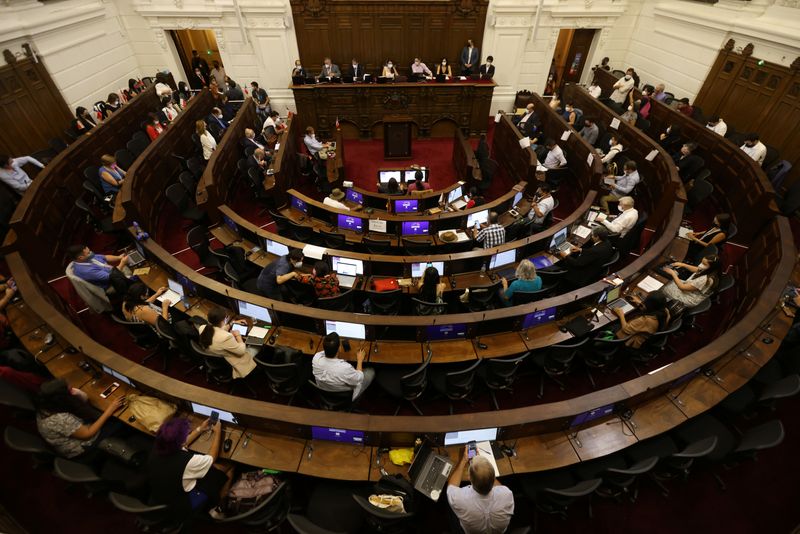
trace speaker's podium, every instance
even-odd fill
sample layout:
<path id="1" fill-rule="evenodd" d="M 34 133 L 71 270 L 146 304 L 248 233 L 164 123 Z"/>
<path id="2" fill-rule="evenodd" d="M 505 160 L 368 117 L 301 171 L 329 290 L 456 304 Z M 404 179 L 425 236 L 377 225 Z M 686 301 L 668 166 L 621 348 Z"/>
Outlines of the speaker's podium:
<path id="1" fill-rule="evenodd" d="M 412 125 L 412 118 L 409 116 L 397 115 L 383 116 L 384 140 L 384 159 L 411 159 Z"/>

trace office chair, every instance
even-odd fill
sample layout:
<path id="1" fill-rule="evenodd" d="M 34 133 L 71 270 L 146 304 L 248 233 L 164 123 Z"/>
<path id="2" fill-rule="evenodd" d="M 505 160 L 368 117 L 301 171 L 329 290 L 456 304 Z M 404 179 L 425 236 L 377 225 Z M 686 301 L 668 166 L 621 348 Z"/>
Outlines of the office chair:
<path id="1" fill-rule="evenodd" d="M 187 169 L 195 178 L 196 183 L 200 179 L 205 169 L 206 164 L 203 160 L 198 157 L 191 157 L 186 160 L 186 165 Z"/>
<path id="2" fill-rule="evenodd" d="M 79 484 L 83 485 L 87 492 L 90 498 L 100 489 L 100 483 L 104 481 L 89 465 L 65 459 L 60 457 L 55 457 L 53 467 L 53 474 L 71 485 L 75 485 Z"/>
<path id="3" fill-rule="evenodd" d="M 638 364 L 647 365 L 660 355 L 667 345 L 670 337 L 681 329 L 683 325 L 683 317 L 679 317 L 670 323 L 665 330 L 659 331 L 653 334 L 648 338 L 644 342 L 639 348 L 625 347 L 625 351 L 628 356 L 628 360 L 636 372 L 638 376 L 641 376 L 641 371 Z"/>
<path id="4" fill-rule="evenodd" d="M 393 253 L 393 248 L 391 240 L 387 239 L 374 239 L 367 237 L 362 237 L 362 245 L 364 245 L 369 253 L 378 255 L 391 254 Z"/>
<path id="5" fill-rule="evenodd" d="M 581 498 L 586 497 L 588 502 L 588 514 L 589 518 L 593 517 L 591 498 L 593 493 L 599 488 L 602 483 L 602 479 L 596 478 L 578 482 L 570 487 L 561 489 L 551 488 L 545 488 L 541 490 L 535 495 L 534 500 L 535 507 L 534 514 L 534 531 L 538 530 L 538 517 L 539 513 L 544 513 L 558 516 L 563 520 L 567 520 L 569 507 Z"/>
<path id="6" fill-rule="evenodd" d="M 250 531 L 264 532 L 272 530 L 281 524 L 289 513 L 291 503 L 290 500 L 289 481 L 282 481 L 274 488 L 273 492 L 254 507 L 240 513 L 213 520 L 216 524 L 232 523 L 248 527 Z"/>
<path id="7" fill-rule="evenodd" d="M 107 234 L 117 234 L 120 232 L 113 226 L 112 216 L 103 216 L 95 212 L 87 203 L 83 198 L 77 198 L 74 204 L 79 210 L 83 211 L 88 222 L 97 232 Z"/>
<path id="8" fill-rule="evenodd" d="M 345 250 L 347 247 L 345 235 L 335 232 L 331 232 L 320 229 L 320 233 L 325 247 L 338 250 Z"/>
<path id="9" fill-rule="evenodd" d="M 512 305 L 516 306 L 533 302 L 542 298 L 552 289 L 548 288 L 543 288 L 535 291 L 515 291 L 512 295 Z"/>
<path id="10" fill-rule="evenodd" d="M 591 338 L 589 350 L 581 352 L 588 377 L 591 383 L 592 389 L 596 389 L 596 384 L 591 370 L 597 370 L 605 372 L 612 367 L 617 368 L 617 356 L 620 350 L 625 349 L 625 343 L 629 340 L 631 336 L 627 336 L 620 339 L 617 338 L 607 339 L 599 337 Z"/>
<path id="11" fill-rule="evenodd" d="M 207 234 L 207 230 L 205 226 L 199 225 L 190 229 L 187 233 L 187 244 L 197 255 L 202 266 L 218 270 L 222 270 L 223 266 L 219 258 L 211 253 Z"/>
<path id="12" fill-rule="evenodd" d="M 198 183 L 192 173 L 188 171 L 183 171 L 179 174 L 178 181 L 184 188 L 191 197 L 194 197 L 196 193 Z"/>
<path id="13" fill-rule="evenodd" d="M 289 237 L 294 240 L 304 243 L 317 245 L 321 243 L 321 241 L 312 227 L 301 224 L 298 224 L 291 220 L 288 220 L 289 228 Z"/>
<path id="14" fill-rule="evenodd" d="M 120 149 L 115 152 L 114 156 L 117 163 L 121 168 L 127 171 L 132 166 L 135 161 L 136 157 L 132 153 L 126 149 Z"/>
<path id="15" fill-rule="evenodd" d="M 89 166 L 83 169 L 83 173 L 84 179 L 94 181 L 99 183 L 100 178 L 99 177 L 99 166 Z"/>
<path id="16" fill-rule="evenodd" d="M 194 201 L 190 198 L 188 193 L 184 187 L 179 183 L 174 183 L 166 188 L 165 194 L 170 201 L 177 209 L 183 219 L 187 219 L 195 223 L 208 221 L 207 214 L 201 209 L 197 207 Z"/>
<path id="17" fill-rule="evenodd" d="M 615 247 L 623 258 L 630 253 L 638 254 L 639 252 L 641 240 L 641 235 L 647 221 L 648 215 L 643 209 L 639 211 L 637 222 L 625 236 L 618 239 Z"/>
<path id="18" fill-rule="evenodd" d="M 375 291 L 369 290 L 365 291 L 370 303 L 370 313 L 380 315 L 388 315 L 392 316 L 399 315 L 402 302 L 402 289 L 396 289 L 388 291 Z"/>
<path id="19" fill-rule="evenodd" d="M 157 505 L 149 505 L 142 502 L 138 499 L 134 497 L 114 492 L 110 492 L 108 496 L 115 508 L 124 512 L 136 515 L 136 524 L 139 529 L 145 531 L 149 531 L 160 526 L 163 528 L 159 532 L 164 532 L 163 527 L 169 516 L 168 506 L 163 504 Z M 168 528 L 167 531 L 175 532 Z M 176 529 L 180 527 L 174 525 Z"/>
<path id="20" fill-rule="evenodd" d="M 365 498 L 359 495 L 353 494 L 352 497 L 358 505 L 363 513 L 367 527 L 373 532 L 377 532 L 389 534 L 403 534 L 409 532 L 409 529 L 414 529 L 410 523 L 416 518 L 415 512 L 390 512 L 374 506 Z"/>
<path id="21" fill-rule="evenodd" d="M 295 279 L 291 279 L 281 286 L 285 288 L 292 303 L 308 306 L 315 306 L 317 299 L 316 293 L 312 285 L 303 283 Z"/>
<path id="22" fill-rule="evenodd" d="M 341 312 L 353 312 L 353 298 L 355 294 L 355 290 L 351 288 L 335 296 L 319 298 L 317 300 L 316 306 L 322 309 Z"/>
<path id="23" fill-rule="evenodd" d="M 168 370 L 169 355 L 174 352 L 178 354 L 184 359 L 191 359 L 186 355 L 186 351 L 173 327 L 171 323 L 162 317 L 158 317 L 156 324 L 152 329 L 160 340 L 161 344 L 158 350 L 152 352 L 144 357 L 141 362 L 143 365 L 153 357 L 161 355 L 162 359 L 162 371 Z"/>
<path id="24" fill-rule="evenodd" d="M 566 386 L 558 377 L 566 376 L 571 373 L 575 357 L 579 351 L 583 349 L 590 338 L 586 337 L 578 340 L 570 340 L 569 342 L 557 344 L 536 353 L 533 358 L 533 363 L 542 369 L 538 398 L 542 398 L 544 393 L 544 383 L 546 378 L 548 378 L 557 384 L 563 392 Z"/>
<path id="25" fill-rule="evenodd" d="M 106 213 L 111 209 L 105 199 L 106 196 L 102 189 L 98 179 L 85 179 L 82 184 L 83 189 L 91 195 L 91 198 L 94 204 L 101 212 Z"/>
<path id="26" fill-rule="evenodd" d="M 274 209 L 269 209 L 268 212 L 271 218 L 275 223 L 278 234 L 287 237 L 291 237 L 289 232 L 290 230 L 289 219 L 279 213 Z"/>
<path id="27" fill-rule="evenodd" d="M 403 237 L 402 240 L 402 245 L 406 255 L 414 256 L 419 255 L 429 255 L 433 246 L 432 242 L 426 240 L 422 241 L 415 239 Z"/>
<path id="28" fill-rule="evenodd" d="M 449 402 L 449 413 L 453 416 L 453 401 L 463 401 L 470 405 L 474 404 L 469 398 L 474 388 L 475 378 L 479 366 L 482 360 L 478 360 L 473 363 L 468 362 L 467 366 L 461 369 L 453 371 L 448 371 L 440 366 L 431 377 L 431 381 L 436 391 L 447 398 Z"/>
<path id="29" fill-rule="evenodd" d="M 604 276 L 609 274 L 612 266 L 617 263 L 620 259 L 620 254 L 619 250 L 614 250 L 612 257 L 605 263 L 601 266 L 605 269 Z"/>
<path id="30" fill-rule="evenodd" d="M 304 374 L 299 363 L 295 362 L 285 363 L 276 363 L 268 362 L 256 357 L 255 361 L 263 370 L 266 376 L 268 385 L 273 394 L 280 397 L 288 397 L 287 405 L 291 405 L 297 392 L 298 392 L 304 381 Z M 280 348 L 276 346 L 276 350 Z"/>
<path id="31" fill-rule="evenodd" d="M 477 312 L 494 309 L 498 298 L 498 292 L 501 286 L 501 281 L 488 286 L 484 286 L 470 287 L 468 298 L 466 305 L 470 312 Z"/>
<path id="32" fill-rule="evenodd" d="M 256 147 L 252 146 L 247 146 L 244 151 L 245 157 L 248 158 L 254 154 Z"/>
<path id="33" fill-rule="evenodd" d="M 60 138 L 51 138 L 48 144 L 56 155 L 66 149 L 68 145 Z"/>
<path id="34" fill-rule="evenodd" d="M 520 356 L 509 358 L 495 358 L 487 359 L 485 364 L 479 368 L 478 373 L 483 380 L 489 390 L 495 410 L 500 410 L 496 395 L 496 391 L 506 391 L 510 394 L 513 394 L 512 386 L 516 379 L 519 370 L 524 362 L 531 354 L 529 351 Z"/>
<path id="35" fill-rule="evenodd" d="M 715 406 L 714 410 L 730 417 L 742 414 L 747 418 L 751 418 L 757 415 L 759 407 L 768 407 L 773 410 L 776 400 L 793 396 L 800 393 L 800 374 L 791 374 L 760 388 L 760 384 L 755 384 L 752 380 L 728 395 L 725 399 Z"/>
<path id="36" fill-rule="evenodd" d="M 309 379 L 308 383 L 311 387 L 316 392 L 319 403 L 319 407 L 324 410 L 333 411 L 350 411 L 353 403 L 353 392 L 349 390 L 340 392 L 333 392 L 325 390 L 319 387 L 313 379 Z"/>
<path id="37" fill-rule="evenodd" d="M 271 192 L 266 190 L 264 184 L 264 177 L 260 168 L 252 167 L 246 170 L 247 179 L 256 201 L 263 207 L 258 213 L 259 218 L 270 210 L 276 208 L 275 196 Z"/>
<path id="38" fill-rule="evenodd" d="M 124 326 L 136 345 L 143 349 L 152 349 L 157 343 L 157 337 L 147 323 L 136 321 L 128 321 L 114 313 L 110 314 L 113 322 Z"/>
<path id="39" fill-rule="evenodd" d="M 25 391 L 9 382 L 0 379 L 0 405 L 8 407 L 16 411 L 23 412 L 35 412 L 35 407 L 31 395 Z"/>
<path id="40" fill-rule="evenodd" d="M 448 305 L 445 303 L 427 302 L 417 298 L 412 298 L 412 305 L 414 306 L 415 314 L 420 316 L 439 315 L 446 313 Z"/>
<path id="41" fill-rule="evenodd" d="M 46 442 L 39 436 L 9 425 L 4 429 L 4 442 L 10 449 L 31 454 L 34 468 L 48 466 L 51 464 L 55 454 Z"/>
<path id="42" fill-rule="evenodd" d="M 696 317 L 701 314 L 708 312 L 711 307 L 711 299 L 707 297 L 696 306 L 685 309 L 681 317 L 684 329 L 692 328 L 696 328 L 702 332 L 703 328 L 696 324 Z"/>
<path id="43" fill-rule="evenodd" d="M 720 278 L 713 297 L 715 304 L 720 304 L 721 294 L 731 288 L 735 285 L 735 280 L 732 274 L 723 274 Z"/>
<path id="44" fill-rule="evenodd" d="M 400 401 L 393 415 L 398 413 L 404 401 L 409 403 L 419 416 L 424 415 L 415 402 L 424 394 L 428 383 L 428 370 L 432 357 L 432 352 L 429 352 L 421 365 L 411 371 L 406 366 L 386 366 L 378 372 L 375 379 L 382 389 L 392 397 Z"/>
<path id="45" fill-rule="evenodd" d="M 211 352 L 202 346 L 195 340 L 191 338 L 190 345 L 192 350 L 196 356 L 203 360 L 203 367 L 205 371 L 206 379 L 206 383 L 214 383 L 218 385 L 228 384 L 232 382 L 232 369 L 230 365 L 223 357 Z"/>
<path id="46" fill-rule="evenodd" d="M 690 214 L 704 201 L 710 197 L 714 191 L 714 187 L 711 183 L 704 179 L 696 177 L 693 184 L 693 187 L 687 191 L 687 202 L 685 210 L 685 214 Z"/>
<path id="47" fill-rule="evenodd" d="M 126 148 L 136 159 L 146 150 L 149 145 L 149 140 L 145 133 L 145 140 L 135 135 L 131 140 L 126 143 Z"/>
<path id="48" fill-rule="evenodd" d="M 659 461 L 659 457 L 653 456 L 625 468 L 619 468 L 613 467 L 608 469 L 601 475 L 602 481 L 602 485 L 597 489 L 597 493 L 602 496 L 610 497 L 621 503 L 623 498 L 627 497 L 630 502 L 634 503 L 638 496 L 638 484 L 641 476 L 646 474 L 653 470 Z"/>

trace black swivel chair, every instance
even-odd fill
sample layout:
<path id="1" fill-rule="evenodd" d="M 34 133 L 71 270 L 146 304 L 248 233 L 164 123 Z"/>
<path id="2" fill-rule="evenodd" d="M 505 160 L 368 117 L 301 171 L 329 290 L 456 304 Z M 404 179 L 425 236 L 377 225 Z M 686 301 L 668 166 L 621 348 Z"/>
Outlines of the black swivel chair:
<path id="1" fill-rule="evenodd" d="M 140 156 L 149 145 L 149 140 L 134 136 L 126 145 L 126 149 L 136 158 Z"/>
<path id="2" fill-rule="evenodd" d="M 390 239 L 374 239 L 367 237 L 362 238 L 362 243 L 369 253 L 379 255 L 388 254 L 392 254 L 394 248 Z"/>
<path id="3" fill-rule="evenodd" d="M 531 352 L 526 352 L 520 356 L 509 358 L 497 358 L 487 359 L 485 364 L 479 368 L 478 373 L 481 377 L 489 390 L 495 410 L 500 410 L 496 396 L 496 392 L 503 391 L 513 394 L 512 386 L 517 377 L 518 372 L 525 360 L 530 356 Z"/>
<path id="4" fill-rule="evenodd" d="M 264 177 L 259 168 L 255 167 L 251 167 L 246 172 L 247 179 L 252 192 L 257 202 L 262 205 L 262 209 L 258 213 L 259 217 L 270 210 L 276 208 L 275 196 L 272 192 L 265 189 L 264 182 Z"/>
<path id="5" fill-rule="evenodd" d="M 319 244 L 321 241 L 312 227 L 295 223 L 294 221 L 288 220 L 289 228 L 289 237 L 297 241 L 308 244 Z"/>
<path id="6" fill-rule="evenodd" d="M 271 218 L 275 224 L 278 234 L 287 237 L 291 237 L 289 219 L 279 213 L 273 209 L 269 209 L 268 212 Z"/>
<path id="7" fill-rule="evenodd" d="M 351 288 L 335 296 L 320 298 L 317 299 L 317 307 L 327 310 L 342 312 L 353 312 L 353 298 L 355 294 L 355 290 Z"/>
<path id="8" fill-rule="evenodd" d="M 436 315 L 440 315 L 446 313 L 448 307 L 447 303 L 426 302 L 417 298 L 412 298 L 412 305 L 414 306 L 415 314 L 423 316 Z"/>
<path id="9" fill-rule="evenodd" d="M 546 378 L 548 378 L 557 384 L 562 391 L 567 387 L 558 377 L 562 377 L 571 373 L 576 355 L 583 349 L 589 338 L 583 338 L 576 340 L 570 340 L 570 342 L 557 344 L 535 354 L 533 358 L 534 364 L 541 368 L 542 372 L 540 380 L 540 384 L 538 398 L 542 398 L 544 393 L 544 383 Z"/>
<path id="10" fill-rule="evenodd" d="M 410 371 L 407 367 L 395 366 L 387 366 L 379 371 L 376 376 L 376 381 L 384 391 L 399 401 L 394 416 L 398 413 L 404 401 L 409 403 L 419 416 L 423 416 L 422 412 L 415 402 L 424 395 L 428 384 L 428 370 L 432 357 L 432 352 L 429 351 L 426 358 L 420 366 Z"/>
<path id="11" fill-rule="evenodd" d="M 468 298 L 466 305 L 470 312 L 476 312 L 494 309 L 496 303 L 498 299 L 498 292 L 501 286 L 500 281 L 488 286 L 470 287 Z"/>
<path id="12" fill-rule="evenodd" d="M 75 201 L 75 206 L 80 210 L 84 212 L 88 223 L 98 232 L 106 234 L 119 234 L 119 231 L 115 228 L 112 220 L 112 216 L 104 216 L 98 213 L 82 198 L 77 198 Z"/>
<path id="13" fill-rule="evenodd" d="M 182 218 L 187 219 L 195 223 L 208 221 L 207 215 L 203 210 L 197 207 L 194 201 L 190 198 L 189 194 L 183 186 L 178 182 L 167 187 L 165 194 L 169 200 L 178 210 Z"/>
<path id="14" fill-rule="evenodd" d="M 36 409 L 30 394 L 16 386 L 4 380 L 0 379 L 0 405 L 8 407 L 17 412 L 34 412 Z"/>
<path id="15" fill-rule="evenodd" d="M 311 389 L 316 392 L 320 408 L 324 410 L 333 411 L 350 411 L 353 404 L 353 395 L 352 391 L 333 392 L 325 390 L 319 387 L 314 380 L 308 380 Z"/>
<path id="16" fill-rule="evenodd" d="M 197 255 L 201 263 L 204 267 L 222 270 L 223 266 L 219 258 L 215 255 L 211 253 L 207 233 L 207 229 L 203 226 L 196 226 L 187 231 L 187 244 Z"/>
<path id="17" fill-rule="evenodd" d="M 368 290 L 365 292 L 370 302 L 370 313 L 380 315 L 399 315 L 402 302 L 402 289 L 396 289 L 388 291 L 376 291 Z"/>
<path id="18" fill-rule="evenodd" d="M 659 461 L 659 456 L 652 456 L 627 467 L 623 468 L 612 467 L 603 472 L 602 477 L 603 484 L 597 491 L 599 495 L 606 496 L 616 499 L 620 503 L 625 496 L 631 503 L 635 502 L 638 496 L 638 483 L 642 476 L 647 474 L 653 470 Z"/>
<path id="19" fill-rule="evenodd" d="M 542 287 L 544 288 L 534 291 L 515 291 L 512 295 L 512 304 L 516 306 L 533 302 L 543 298 L 552 289 Z"/>
<path id="20" fill-rule="evenodd" d="M 365 518 L 365 522 L 370 531 L 389 534 L 398 534 L 405 533 L 415 530 L 411 524 L 416 517 L 415 512 L 390 512 L 374 506 L 365 498 L 359 495 L 353 494 L 352 497 L 361 509 Z"/>
<path id="21" fill-rule="evenodd" d="M 126 149 L 118 149 L 114 155 L 115 159 L 118 166 L 127 171 L 133 164 L 136 158 L 131 152 Z"/>
<path id="22" fill-rule="evenodd" d="M 648 215 L 644 210 L 640 210 L 637 221 L 633 227 L 625 236 L 618 239 L 615 247 L 619 252 L 622 257 L 624 257 L 631 252 L 638 254 L 640 248 L 641 236 L 647 221 Z"/>
<path id="23" fill-rule="evenodd" d="M 131 337 L 136 345 L 143 349 L 151 349 L 157 344 L 158 340 L 153 329 L 148 324 L 137 321 L 128 321 L 112 312 L 111 317 L 114 322 L 125 327 Z"/>
<path id="24" fill-rule="evenodd" d="M 268 362 L 256 357 L 255 361 L 263 370 L 266 376 L 268 385 L 270 389 L 276 396 L 288 398 L 287 404 L 291 405 L 294 398 L 304 382 L 304 375 L 303 370 L 298 362 L 278 363 Z M 276 351 L 284 347 L 276 346 Z M 287 347 L 285 349 L 292 350 Z"/>
<path id="25" fill-rule="evenodd" d="M 253 507 L 239 513 L 213 520 L 215 524 L 234 524 L 246 527 L 248 532 L 266 532 L 276 529 L 288 515 L 291 503 L 290 498 L 289 481 L 282 481 L 273 490 L 271 494 Z"/>
<path id="26" fill-rule="evenodd" d="M 198 157 L 190 157 L 186 162 L 187 169 L 194 176 L 196 181 L 200 181 L 199 180 L 203 173 L 206 165 L 205 162 Z"/>
<path id="27" fill-rule="evenodd" d="M 449 410 L 451 416 L 453 413 L 453 401 L 463 401 L 470 405 L 473 403 L 469 398 L 474 388 L 476 374 L 479 366 L 482 360 L 478 360 L 473 363 L 469 363 L 466 367 L 454 371 L 440 370 L 432 375 L 431 380 L 433 385 L 437 392 L 449 399 Z"/>
<path id="28" fill-rule="evenodd" d="M 186 189 L 187 193 L 193 197 L 195 196 L 198 182 L 194 177 L 189 171 L 184 171 L 179 174 L 178 180 L 181 185 Z"/>
<path id="29" fill-rule="evenodd" d="M 403 237 L 402 240 L 402 244 L 406 255 L 416 256 L 417 255 L 426 255 L 430 254 L 433 245 L 430 241 L 426 240 L 423 241 L 415 239 Z"/>
<path id="30" fill-rule="evenodd" d="M 578 482 L 571 486 L 563 489 L 551 488 L 544 488 L 537 492 L 533 498 L 535 506 L 534 515 L 534 531 L 536 531 L 538 526 L 538 513 L 544 513 L 558 516 L 564 520 L 568 517 L 568 509 L 578 500 L 585 497 L 588 501 L 588 517 L 593 518 L 591 499 L 592 495 L 602 484 L 602 479 L 596 478 Z"/>
<path id="31" fill-rule="evenodd" d="M 691 213 L 703 202 L 711 196 L 714 191 L 714 185 L 704 179 L 695 178 L 693 187 L 687 191 L 687 202 L 685 212 L 687 215 Z"/>
<path id="32" fill-rule="evenodd" d="M 625 343 L 631 338 L 628 336 L 620 339 L 616 338 L 611 339 L 607 339 L 599 337 L 591 339 L 589 350 L 582 352 L 583 360 L 592 388 L 596 390 L 596 383 L 592 371 L 597 370 L 605 372 L 609 369 L 617 365 L 617 356 L 621 350 L 625 347 Z"/>
<path id="33" fill-rule="evenodd" d="M 322 237 L 323 242 L 325 247 L 338 250 L 343 250 L 347 248 L 346 239 L 345 235 L 335 232 L 331 232 L 323 230 L 320 230 L 320 234 Z"/>
<path id="34" fill-rule="evenodd" d="M 317 299 L 316 293 L 313 287 L 309 284 L 303 283 L 295 279 L 291 279 L 284 283 L 283 285 L 291 302 L 306 306 L 314 306 Z"/>
<path id="35" fill-rule="evenodd" d="M 145 532 L 160 528 L 159 532 L 172 532 L 179 531 L 180 525 L 167 525 L 169 516 L 168 506 L 164 504 L 154 505 L 149 505 L 142 502 L 138 499 L 134 497 L 114 492 L 109 492 L 109 499 L 115 508 L 121 511 L 136 515 L 136 524 L 141 530 Z"/>
<path id="36" fill-rule="evenodd" d="M 106 195 L 102 189 L 100 183 L 97 178 L 93 179 L 85 179 L 82 184 L 83 189 L 90 195 L 95 206 L 101 211 L 106 213 L 110 210 L 110 206 L 105 202 Z"/>
<path id="37" fill-rule="evenodd" d="M 628 358 L 638 376 L 641 376 L 641 372 L 640 365 L 646 365 L 659 356 L 666 347 L 670 337 L 681 329 L 684 321 L 684 317 L 679 317 L 671 322 L 664 330 L 656 332 L 646 339 L 642 345 L 638 348 L 625 347 Z"/>
<path id="38" fill-rule="evenodd" d="M 43 439 L 38 435 L 30 433 L 12 426 L 6 426 L 4 433 L 4 442 L 10 449 L 31 454 L 33 460 L 34 468 L 49 466 L 54 458 L 54 453 Z"/>

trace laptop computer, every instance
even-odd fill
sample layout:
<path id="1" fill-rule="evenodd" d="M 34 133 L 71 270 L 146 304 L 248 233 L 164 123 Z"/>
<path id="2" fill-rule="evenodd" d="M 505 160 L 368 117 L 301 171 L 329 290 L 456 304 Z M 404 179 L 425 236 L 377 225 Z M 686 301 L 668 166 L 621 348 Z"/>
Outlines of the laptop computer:
<path id="1" fill-rule="evenodd" d="M 571 248 L 572 244 L 568 241 L 569 229 L 568 227 L 564 227 L 555 234 L 552 239 L 550 245 L 549 249 L 555 253 L 560 252 L 568 252 Z"/>
<path id="2" fill-rule="evenodd" d="M 446 78 L 447 79 L 445 74 L 437 74 L 435 78 L 436 82 L 441 83 L 442 83 L 446 82 Z"/>
<path id="3" fill-rule="evenodd" d="M 306 82 L 305 78 L 302 76 L 292 76 L 292 81 L 294 85 L 304 85 Z"/>
<path id="4" fill-rule="evenodd" d="M 146 260 L 142 254 L 137 250 L 133 250 L 127 253 L 128 257 L 128 266 L 134 268 L 141 264 L 145 262 Z"/>
<path id="5" fill-rule="evenodd" d="M 264 344 L 264 340 L 268 333 L 268 329 L 263 327 L 255 326 L 251 327 L 248 332 L 248 326 L 234 323 L 232 325 L 232 329 L 241 335 L 246 345 L 251 345 L 260 346 Z"/>
<path id="6" fill-rule="evenodd" d="M 627 314 L 635 309 L 635 307 L 622 297 L 616 299 L 612 301 L 607 305 L 606 312 L 607 317 L 612 319 L 616 319 L 616 315 L 612 312 L 616 309 L 621 308 L 624 314 Z"/>
<path id="7" fill-rule="evenodd" d="M 337 258 L 333 266 L 338 278 L 340 287 L 353 288 L 359 274 L 359 269 L 360 267 L 363 274 L 363 264 L 361 260 L 354 260 L 336 257 Z"/>
<path id="8" fill-rule="evenodd" d="M 433 501 L 437 501 L 441 495 L 454 466 L 452 462 L 446 457 L 434 453 L 433 449 L 429 443 L 423 442 L 415 456 L 409 470 L 409 475 L 412 484 L 415 489 Z"/>

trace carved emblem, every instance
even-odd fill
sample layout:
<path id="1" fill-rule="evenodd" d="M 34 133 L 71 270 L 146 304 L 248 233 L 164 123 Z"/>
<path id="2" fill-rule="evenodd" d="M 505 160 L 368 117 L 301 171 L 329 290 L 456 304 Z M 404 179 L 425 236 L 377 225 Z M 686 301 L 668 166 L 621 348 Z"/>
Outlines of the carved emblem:
<path id="1" fill-rule="evenodd" d="M 724 48 L 724 50 L 729 51 L 729 52 L 733 50 L 735 45 L 735 43 L 734 39 L 730 39 L 725 43 Z"/>
<path id="2" fill-rule="evenodd" d="M 393 92 L 388 95 L 384 98 L 383 103 L 384 108 L 389 109 L 406 109 L 408 106 L 408 96 L 397 92 Z"/>
<path id="3" fill-rule="evenodd" d="M 790 70 L 800 70 L 800 57 L 798 57 L 791 63 L 790 68 Z"/>
<path id="4" fill-rule="evenodd" d="M 302 5 L 305 11 L 308 11 L 312 16 L 316 17 L 323 13 L 325 6 L 325 0 L 304 0 Z"/>
<path id="5" fill-rule="evenodd" d="M 742 56 L 746 57 L 750 57 L 753 53 L 754 49 L 754 47 L 753 43 L 748 43 L 744 48 L 742 51 Z"/>
<path id="6" fill-rule="evenodd" d="M 476 4 L 473 0 L 456 0 L 455 10 L 458 15 L 464 16 L 468 16 L 472 14 L 478 10 L 478 6 Z"/>

